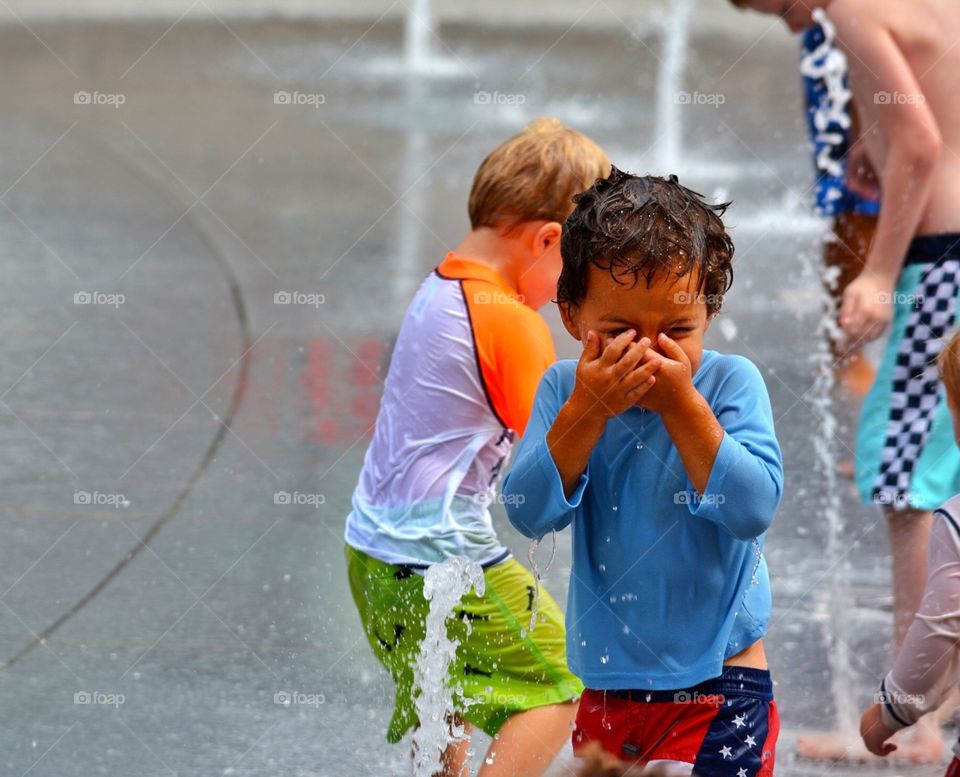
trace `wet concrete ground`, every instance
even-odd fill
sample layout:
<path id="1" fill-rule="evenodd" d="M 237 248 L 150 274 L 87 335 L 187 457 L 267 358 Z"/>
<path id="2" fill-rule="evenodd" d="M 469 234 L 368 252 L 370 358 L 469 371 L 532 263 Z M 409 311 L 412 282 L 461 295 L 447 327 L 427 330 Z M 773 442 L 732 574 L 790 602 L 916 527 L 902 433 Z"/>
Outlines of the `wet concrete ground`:
<path id="1" fill-rule="evenodd" d="M 674 172 L 707 195 L 734 199 L 729 218 L 737 244 L 735 284 L 707 345 L 753 357 L 767 378 L 787 467 L 787 494 L 766 545 L 776 603 L 767 644 L 785 729 L 778 774 L 822 774 L 827 770 L 791 762 L 795 733 L 827 725 L 833 716 L 828 605 L 838 569 L 848 568 L 854 599 L 841 632 L 853 670 L 846 693 L 865 705 L 888 662 L 890 631 L 888 557 L 883 519 L 841 487 L 846 548 L 840 567 L 823 553 L 828 527 L 813 445 L 818 425 L 813 359 L 818 345 L 817 229 L 802 207 L 810 181 L 793 44 L 777 30 L 759 40 L 694 35 L 682 91 L 724 98 L 683 106 L 681 154 L 671 165 L 654 101 L 660 41 L 655 29 L 503 29 L 452 24 L 442 30 L 447 76 L 417 80 L 400 76 L 398 23 L 194 23 L 53 24 L 1 27 L 0 266 L 5 357 L 0 376 L 5 536 L 0 574 L 0 760 L 12 775 L 301 775 L 406 774 L 405 748 L 385 745 L 392 686 L 366 646 L 343 573 L 342 526 L 375 413 L 393 336 L 412 290 L 466 230 L 465 200 L 473 170 L 490 148 L 537 114 L 555 114 L 598 139 L 619 166 L 639 172 Z M 569 537 L 563 536 L 546 584 L 562 603 L 568 574 Z M 855 402 L 837 396 L 839 458 L 848 455 Z M 527 543 L 496 513 L 500 536 L 523 559 Z M 562 357 L 578 354 L 551 310 L 546 311 Z M 275 103 L 277 91 L 300 93 L 294 105 Z M 302 704 L 276 703 L 282 693 L 303 694 Z M 298 303 L 278 304 L 284 291 Z"/>

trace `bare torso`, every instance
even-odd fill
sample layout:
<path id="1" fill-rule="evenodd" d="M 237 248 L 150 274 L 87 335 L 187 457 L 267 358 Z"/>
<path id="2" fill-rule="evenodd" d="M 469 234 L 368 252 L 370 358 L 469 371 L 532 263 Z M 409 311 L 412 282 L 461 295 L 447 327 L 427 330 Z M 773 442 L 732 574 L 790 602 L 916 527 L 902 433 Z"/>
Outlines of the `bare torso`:
<path id="1" fill-rule="evenodd" d="M 723 663 L 727 666 L 744 666 L 767 670 L 768 666 L 762 639 L 759 639 L 743 650 L 727 659 Z"/>
<path id="2" fill-rule="evenodd" d="M 876 69 L 867 72 L 865 64 L 853 55 L 848 56 L 851 84 L 860 116 L 867 152 L 874 167 L 881 176 L 890 145 L 878 128 L 878 117 L 885 100 L 923 100 L 932 115 L 943 143 L 943 149 L 935 172 L 931 191 L 916 231 L 918 235 L 960 231 L 960 0 L 876 0 L 870 6 L 870 18 L 884 27 L 907 60 L 923 97 L 912 94 L 900 95 L 881 92 L 878 99 L 875 94 Z"/>

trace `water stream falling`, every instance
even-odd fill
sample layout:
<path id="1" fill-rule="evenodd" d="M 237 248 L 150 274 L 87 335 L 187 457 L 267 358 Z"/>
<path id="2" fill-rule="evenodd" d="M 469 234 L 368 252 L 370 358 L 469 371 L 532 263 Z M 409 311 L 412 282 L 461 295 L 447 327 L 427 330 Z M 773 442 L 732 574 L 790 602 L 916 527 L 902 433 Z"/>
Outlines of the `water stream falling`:
<path id="1" fill-rule="evenodd" d="M 688 53 L 689 25 L 694 0 L 675 0 L 671 5 L 671 11 L 667 19 L 663 35 L 661 62 L 657 77 L 656 100 L 656 162 L 659 169 L 675 171 L 683 162 L 683 126 L 681 118 L 682 105 L 679 100 Z"/>
<path id="2" fill-rule="evenodd" d="M 453 723 L 455 687 L 450 687 L 449 670 L 455 658 L 458 643 L 447 635 L 447 622 L 462 599 L 472 588 L 479 597 L 485 593 L 485 581 L 482 569 L 477 563 L 461 557 L 454 557 L 429 567 L 424 574 L 424 595 L 430 604 L 426 622 L 426 633 L 419 652 L 414 670 L 414 702 L 420 724 L 413 734 L 413 777 L 430 777 L 442 771 L 441 756 L 448 745 L 468 738 L 463 726 Z"/>
<path id="3" fill-rule="evenodd" d="M 858 714 L 850 658 L 851 630 L 853 603 L 848 548 L 844 540 L 844 524 L 837 470 L 838 460 L 836 449 L 838 434 L 837 414 L 833 397 L 835 385 L 834 361 L 831 345 L 840 335 L 833 296 L 822 281 L 823 267 L 809 252 L 802 252 L 805 275 L 811 275 L 822 291 L 821 302 L 822 313 L 814 340 L 816 347 L 811 359 L 816 379 L 809 391 L 810 405 L 818 421 L 818 430 L 812 437 L 818 481 L 822 486 L 820 503 L 827 530 L 825 540 L 824 556 L 829 584 L 823 621 L 831 679 L 831 690 L 838 730 L 842 732 L 857 731 Z"/>
<path id="4" fill-rule="evenodd" d="M 404 61 L 408 72 L 421 73 L 429 70 L 431 61 L 431 38 L 434 33 L 434 27 L 430 0 L 411 0 L 406 6 L 404 37 Z"/>

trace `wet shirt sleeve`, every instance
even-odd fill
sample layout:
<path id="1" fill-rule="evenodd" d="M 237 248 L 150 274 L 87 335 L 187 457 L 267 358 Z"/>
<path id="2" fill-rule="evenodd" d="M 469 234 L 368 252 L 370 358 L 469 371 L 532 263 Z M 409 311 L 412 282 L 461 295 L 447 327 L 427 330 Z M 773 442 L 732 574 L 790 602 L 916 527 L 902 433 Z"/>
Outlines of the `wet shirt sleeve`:
<path id="1" fill-rule="evenodd" d="M 581 501 L 589 479 L 587 470 L 582 474 L 575 489 L 568 499 L 565 495 L 561 478 L 545 438 L 563 403 L 558 390 L 558 368 L 547 371 L 539 385 L 527 429 L 517 448 L 514 462 L 503 483 L 503 492 L 508 517 L 515 528 L 527 537 L 539 539 L 551 531 L 561 529 L 569 525 Z"/>
<path id="2" fill-rule="evenodd" d="M 745 357 L 735 357 L 728 372 L 721 380 L 712 397 L 706 397 L 723 430 L 723 437 L 704 491 L 699 494 L 686 476 L 687 504 L 692 515 L 722 526 L 738 539 L 753 539 L 765 532 L 771 524 L 782 495 L 783 483 L 783 468 L 781 450 L 776 436 L 769 396 L 762 376 L 756 366 Z"/>

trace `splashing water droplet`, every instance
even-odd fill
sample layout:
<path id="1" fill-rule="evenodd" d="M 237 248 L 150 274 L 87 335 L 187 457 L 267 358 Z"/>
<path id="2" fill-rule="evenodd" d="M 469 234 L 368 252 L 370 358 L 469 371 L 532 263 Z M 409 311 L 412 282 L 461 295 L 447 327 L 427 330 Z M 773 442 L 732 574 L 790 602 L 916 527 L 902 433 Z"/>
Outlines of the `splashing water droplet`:
<path id="1" fill-rule="evenodd" d="M 533 631 L 536 625 L 539 610 L 540 584 L 543 574 L 547 572 L 552 564 L 556 554 L 556 531 L 551 531 L 550 535 L 552 543 L 550 556 L 545 567 L 541 571 L 538 566 L 536 560 L 536 552 L 541 542 L 538 538 L 533 540 L 528 550 L 528 558 L 534 578 L 534 591 L 533 600 L 531 603 L 531 614 L 529 630 Z"/>

